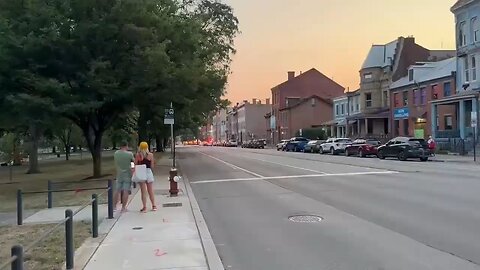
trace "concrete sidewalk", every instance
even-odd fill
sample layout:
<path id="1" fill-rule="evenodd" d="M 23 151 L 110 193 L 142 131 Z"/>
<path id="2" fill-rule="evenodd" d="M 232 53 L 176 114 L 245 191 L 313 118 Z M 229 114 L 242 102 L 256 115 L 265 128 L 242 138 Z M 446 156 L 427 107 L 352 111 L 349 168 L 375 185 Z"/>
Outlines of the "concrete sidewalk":
<path id="1" fill-rule="evenodd" d="M 161 159 L 155 171 L 155 182 L 154 187 L 156 195 L 156 203 L 159 208 L 157 212 L 140 213 L 141 205 L 141 197 L 140 192 L 136 193 L 131 200 L 128 208 L 129 212 L 120 215 L 116 222 L 100 244 L 83 269 L 94 270 L 121 269 L 133 269 L 137 270 L 148 269 L 193 270 L 216 269 L 224 269 L 199 209 L 188 182 L 182 180 L 179 184 L 180 193 L 178 197 L 168 197 L 169 184 L 168 179 L 169 159 Z M 82 269 L 83 266 L 77 265 L 78 269 Z"/>

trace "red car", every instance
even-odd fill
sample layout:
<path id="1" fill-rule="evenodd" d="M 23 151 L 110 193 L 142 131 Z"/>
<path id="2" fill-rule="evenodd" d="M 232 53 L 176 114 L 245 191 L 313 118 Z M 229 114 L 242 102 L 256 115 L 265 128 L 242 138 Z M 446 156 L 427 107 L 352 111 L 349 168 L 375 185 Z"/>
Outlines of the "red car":
<path id="1" fill-rule="evenodd" d="M 372 155 L 377 155 L 377 149 L 381 144 L 381 142 L 375 139 L 358 139 L 351 143 L 353 144 L 347 146 L 345 149 L 345 155 L 347 156 L 356 155 L 359 157 L 364 157 Z"/>

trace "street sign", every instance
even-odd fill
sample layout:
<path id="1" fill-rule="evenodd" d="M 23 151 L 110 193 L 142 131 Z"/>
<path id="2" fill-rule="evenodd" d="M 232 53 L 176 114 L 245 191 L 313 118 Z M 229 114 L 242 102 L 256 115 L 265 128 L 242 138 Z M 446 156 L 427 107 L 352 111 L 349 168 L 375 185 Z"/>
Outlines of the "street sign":
<path id="1" fill-rule="evenodd" d="M 477 125 L 477 112 L 471 112 L 471 127 L 476 127 Z"/>
<path id="2" fill-rule="evenodd" d="M 164 120 L 164 124 L 167 125 L 173 125 L 174 123 L 174 109 L 172 108 L 168 109 L 165 109 Z"/>

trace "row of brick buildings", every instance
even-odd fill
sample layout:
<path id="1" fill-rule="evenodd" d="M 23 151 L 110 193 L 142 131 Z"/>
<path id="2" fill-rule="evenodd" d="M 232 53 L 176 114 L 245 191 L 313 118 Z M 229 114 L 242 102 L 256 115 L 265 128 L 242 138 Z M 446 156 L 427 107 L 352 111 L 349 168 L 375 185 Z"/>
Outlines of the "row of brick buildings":
<path id="1" fill-rule="evenodd" d="M 211 131 L 217 141 L 233 139 L 241 141 L 252 138 L 264 138 L 273 143 L 296 136 L 299 130 L 319 127 L 327 130 L 330 136 L 357 138 L 362 137 L 388 138 L 396 136 L 405 136 L 447 138 L 470 139 L 476 129 L 480 83 L 477 60 L 480 56 L 480 0 L 460 0 L 451 8 L 456 20 L 456 50 L 430 50 L 416 43 L 414 37 L 401 37 L 386 44 L 372 46 L 359 71 L 360 81 L 359 90 L 349 91 L 314 68 L 298 74 L 292 71 L 288 72 L 286 80 L 271 89 L 271 106 L 269 101 L 262 103 L 256 100 L 242 103 L 217 113 L 212 122 Z"/>

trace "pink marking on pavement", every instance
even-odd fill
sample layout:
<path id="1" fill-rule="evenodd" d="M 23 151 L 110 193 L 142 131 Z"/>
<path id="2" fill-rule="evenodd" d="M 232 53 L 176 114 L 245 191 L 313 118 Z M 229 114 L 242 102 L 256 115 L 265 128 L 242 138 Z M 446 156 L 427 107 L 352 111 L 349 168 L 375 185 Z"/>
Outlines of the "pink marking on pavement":
<path id="1" fill-rule="evenodd" d="M 167 252 L 162 251 L 159 249 L 155 249 L 155 256 L 159 257 L 167 254 Z"/>

